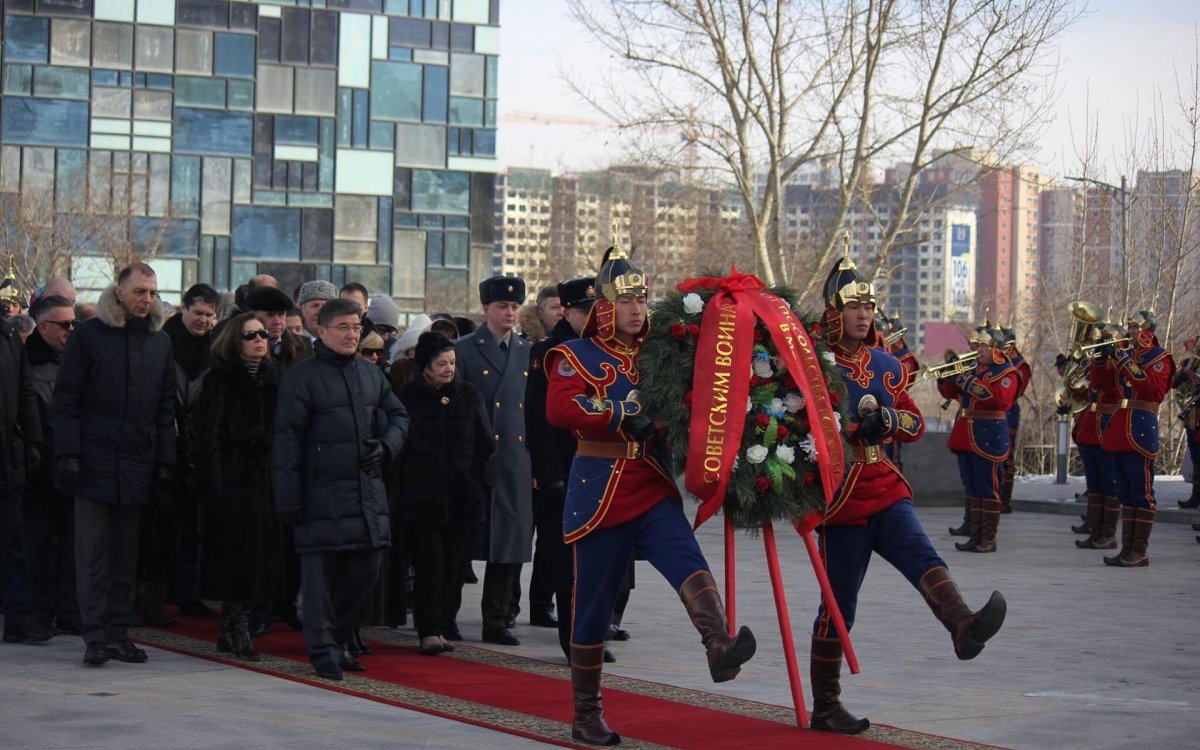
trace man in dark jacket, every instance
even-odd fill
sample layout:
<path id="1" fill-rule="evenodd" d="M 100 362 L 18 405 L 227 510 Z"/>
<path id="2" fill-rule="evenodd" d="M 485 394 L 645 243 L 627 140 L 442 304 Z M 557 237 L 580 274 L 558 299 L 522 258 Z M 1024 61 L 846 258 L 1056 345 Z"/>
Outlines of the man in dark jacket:
<path id="1" fill-rule="evenodd" d="M 336 299 L 328 301 L 317 315 L 315 356 L 287 370 L 280 385 L 273 452 L 273 476 L 276 511 L 295 523 L 295 546 L 301 560 L 304 632 L 309 657 L 319 677 L 341 680 L 344 668 L 360 671 L 365 667 L 346 650 L 361 609 L 370 597 L 380 570 L 383 549 L 391 544 L 387 497 L 382 478 L 383 466 L 400 452 L 407 432 L 408 416 L 378 367 L 355 356 L 362 329 L 360 321 L 361 308 L 354 302 Z"/>
<path id="2" fill-rule="evenodd" d="M 36 468 L 41 462 L 42 429 L 21 340 L 15 329 L 8 322 L 0 322 L 0 589 L 3 593 L 4 617 L 3 641 L 9 642 L 39 643 L 53 637 L 53 630 L 38 624 L 29 613 L 29 584 L 23 553 L 22 531 L 23 527 L 22 510 L 27 467 Z"/>
<path id="3" fill-rule="evenodd" d="M 54 488 L 49 469 L 51 455 L 45 455 L 40 465 L 28 469 L 24 513 L 25 557 L 30 583 L 31 611 L 38 624 L 47 627 L 53 623 L 59 632 L 80 635 L 81 627 L 76 591 L 74 544 L 74 498 Z M 76 325 L 74 301 L 62 296 L 42 296 L 31 310 L 36 323 L 35 330 L 26 341 L 26 355 L 32 388 L 36 396 L 42 429 L 42 443 L 48 454 L 53 452 L 52 398 L 63 350 Z"/>
<path id="4" fill-rule="evenodd" d="M 201 283 L 192 286 L 183 294 L 181 311 L 165 322 L 163 329 L 171 339 L 176 372 L 177 480 L 174 513 L 169 514 L 156 507 L 149 508 L 143 522 L 143 545 L 145 580 L 142 591 L 144 619 L 150 625 L 175 619 L 164 608 L 168 573 L 173 570 L 174 596 L 182 614 L 211 618 L 216 614 L 201 602 L 199 593 L 201 524 L 200 499 L 196 490 L 194 462 L 191 451 L 194 441 L 194 420 L 204 378 L 212 366 L 211 350 L 220 296 L 211 286 Z"/>
<path id="5" fill-rule="evenodd" d="M 131 642 L 127 630 L 134 616 L 139 521 L 143 507 L 160 488 L 173 482 L 175 459 L 175 370 L 169 337 L 161 331 L 164 311 L 158 299 L 156 273 L 145 263 L 135 263 L 119 272 L 117 284 L 105 290 L 98 301 L 97 317 L 82 323 L 67 342 L 54 392 L 56 487 L 75 496 L 77 582 L 86 664 L 100 666 L 110 658 L 133 663 L 146 662 L 147 654 Z"/>
<path id="6" fill-rule="evenodd" d="M 312 356 L 313 350 L 306 337 L 296 334 L 286 329 L 286 317 L 294 308 L 292 301 L 286 294 L 274 287 L 257 287 L 246 296 L 245 305 L 263 324 L 269 335 L 268 343 L 272 356 L 287 367 Z"/>

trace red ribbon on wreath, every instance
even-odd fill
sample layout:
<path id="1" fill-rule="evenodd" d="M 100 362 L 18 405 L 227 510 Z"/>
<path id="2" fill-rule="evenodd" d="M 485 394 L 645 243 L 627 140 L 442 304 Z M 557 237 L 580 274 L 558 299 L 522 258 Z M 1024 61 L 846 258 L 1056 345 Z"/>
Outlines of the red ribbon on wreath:
<path id="1" fill-rule="evenodd" d="M 696 529 L 714 515 L 723 504 L 736 456 L 741 451 L 756 321 L 763 321 L 784 367 L 790 372 L 806 402 L 805 407 L 817 453 L 817 465 L 827 501 L 834 497 L 844 475 L 844 455 L 832 401 L 828 391 L 814 343 L 785 300 L 767 290 L 765 284 L 755 276 L 737 273 L 735 266 L 728 277 L 702 277 L 685 280 L 676 287 L 682 293 L 713 290 L 702 317 L 693 374 L 693 399 L 685 487 L 702 501 L 695 520 Z M 821 520 L 815 514 L 797 523 L 798 530 L 812 530 Z"/>

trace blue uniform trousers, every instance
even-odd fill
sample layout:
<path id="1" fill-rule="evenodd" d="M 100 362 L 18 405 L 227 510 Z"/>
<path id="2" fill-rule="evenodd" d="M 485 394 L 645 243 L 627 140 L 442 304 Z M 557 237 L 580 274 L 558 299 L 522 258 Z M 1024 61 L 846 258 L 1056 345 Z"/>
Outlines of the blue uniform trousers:
<path id="1" fill-rule="evenodd" d="M 1112 453 L 1115 468 L 1117 496 L 1122 506 L 1154 510 L 1156 506 L 1153 487 L 1154 461 L 1135 451 Z"/>
<path id="2" fill-rule="evenodd" d="M 626 523 L 593 531 L 574 543 L 575 590 L 573 598 L 571 642 L 577 645 L 594 645 L 603 643 L 613 616 L 614 606 L 621 589 L 631 555 L 635 550 L 655 567 L 677 591 L 686 579 L 697 571 L 709 569 L 682 508 L 680 497 L 668 497 L 658 503 L 640 517 Z"/>
<path id="3" fill-rule="evenodd" d="M 998 500 L 1002 463 L 993 462 L 974 453 L 966 452 L 957 453 L 960 473 L 967 496 L 988 499 Z"/>
<path id="4" fill-rule="evenodd" d="M 832 590 L 848 629 L 854 625 L 859 590 L 865 577 L 872 553 L 877 553 L 899 571 L 915 588 L 930 569 L 948 566 L 933 547 L 916 516 L 910 499 L 905 499 L 868 518 L 866 525 L 831 525 L 818 528 L 818 539 L 821 555 L 825 563 Z M 826 638 L 837 637 L 834 627 L 822 601 L 813 629 L 814 636 Z"/>
<path id="5" fill-rule="evenodd" d="M 1106 496 L 1117 496 L 1115 463 L 1111 454 L 1104 450 L 1098 445 L 1077 445 L 1084 471 L 1087 492 L 1100 494 Z"/>

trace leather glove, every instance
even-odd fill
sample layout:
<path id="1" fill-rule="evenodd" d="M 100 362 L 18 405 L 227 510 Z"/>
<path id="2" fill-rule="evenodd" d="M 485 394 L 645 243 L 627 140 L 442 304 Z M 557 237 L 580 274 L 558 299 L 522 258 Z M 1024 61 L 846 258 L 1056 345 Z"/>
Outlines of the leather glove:
<path id="1" fill-rule="evenodd" d="M 875 411 L 864 416 L 860 422 L 855 434 L 858 438 L 870 441 L 881 437 L 884 431 L 884 425 L 880 411 Z"/>
<path id="2" fill-rule="evenodd" d="M 43 458 L 40 444 L 31 443 L 25 445 L 25 461 L 26 481 L 29 482 L 40 472 Z"/>
<path id="3" fill-rule="evenodd" d="M 63 456 L 56 460 L 53 469 L 53 486 L 59 491 L 65 494 L 73 495 L 78 488 L 80 476 L 80 461 L 78 456 Z"/>
<path id="4" fill-rule="evenodd" d="M 1071 413 L 1071 407 L 1069 404 L 1065 404 L 1056 408 L 1056 414 L 1061 415 L 1067 415 Z"/>
<path id="5" fill-rule="evenodd" d="M 655 434 L 657 429 L 653 419 L 643 413 L 627 416 L 622 420 L 621 425 L 622 429 L 631 437 L 639 441 L 647 440 Z"/>
<path id="6" fill-rule="evenodd" d="M 363 440 L 364 452 L 360 459 L 360 469 L 369 474 L 379 471 L 388 458 L 387 451 L 380 440 L 372 439 Z"/>
<path id="7" fill-rule="evenodd" d="M 290 509 L 277 511 L 276 515 L 280 521 L 290 526 L 296 526 L 302 521 L 302 510 L 298 508 L 295 509 Z"/>

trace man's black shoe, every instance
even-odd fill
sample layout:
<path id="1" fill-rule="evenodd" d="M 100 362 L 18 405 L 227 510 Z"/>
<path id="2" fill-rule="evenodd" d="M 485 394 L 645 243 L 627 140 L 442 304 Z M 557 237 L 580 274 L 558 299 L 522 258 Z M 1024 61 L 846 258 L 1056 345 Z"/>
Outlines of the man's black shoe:
<path id="1" fill-rule="evenodd" d="M 109 643 L 106 648 L 109 656 L 113 659 L 127 663 L 144 663 L 148 661 L 148 656 L 146 652 L 134 645 L 132 641 L 127 639 L 114 643 Z"/>
<path id="2" fill-rule="evenodd" d="M 362 672 L 367 670 L 366 666 L 362 663 L 344 647 L 338 663 L 340 669 L 346 671 L 351 671 Z"/>
<path id="3" fill-rule="evenodd" d="M 520 641 L 505 628 L 484 628 L 482 636 L 483 642 L 507 646 L 516 646 L 520 645 Z"/>
<path id="4" fill-rule="evenodd" d="M 23 622 L 15 622 L 11 629 L 6 628 L 3 634 L 3 641 L 7 643 L 15 643 L 36 644 L 43 643 L 54 637 L 55 633 L 54 629 L 36 622 L 30 618 L 26 618 Z"/>
<path id="5" fill-rule="evenodd" d="M 510 630 L 516 627 L 516 617 L 517 616 L 513 615 L 508 617 L 505 621 L 504 628 Z"/>
<path id="6" fill-rule="evenodd" d="M 314 664 L 314 670 L 317 676 L 326 679 L 334 681 L 342 681 L 344 677 L 342 669 L 335 663 L 331 662 L 323 662 L 318 664 Z"/>
<path id="7" fill-rule="evenodd" d="M 87 644 L 85 654 L 83 658 L 83 663 L 89 666 L 102 666 L 110 659 L 106 644 L 99 642 L 91 642 Z"/>
<path id="8" fill-rule="evenodd" d="M 629 632 L 620 628 L 616 625 L 610 625 L 604 640 L 623 641 L 628 641 L 631 637 Z"/>
<path id="9" fill-rule="evenodd" d="M 354 629 L 347 644 L 350 654 L 355 656 L 364 655 L 372 655 L 373 649 L 366 644 L 362 639 L 360 630 Z"/>
<path id="10" fill-rule="evenodd" d="M 458 642 L 463 640 L 463 637 L 457 623 L 451 623 L 443 628 L 443 638 L 448 641 L 453 641 Z"/>
<path id="11" fill-rule="evenodd" d="M 217 613 L 201 601 L 197 601 L 184 603 L 179 605 L 179 614 L 192 617 L 207 619 L 212 619 L 218 617 Z"/>
<path id="12" fill-rule="evenodd" d="M 530 625 L 537 627 L 554 628 L 558 628 L 558 620 L 552 611 L 541 609 L 531 611 L 530 620 Z"/>
<path id="13" fill-rule="evenodd" d="M 615 663 L 616 661 L 615 657 L 611 651 L 606 647 L 603 652 L 603 663 Z"/>

